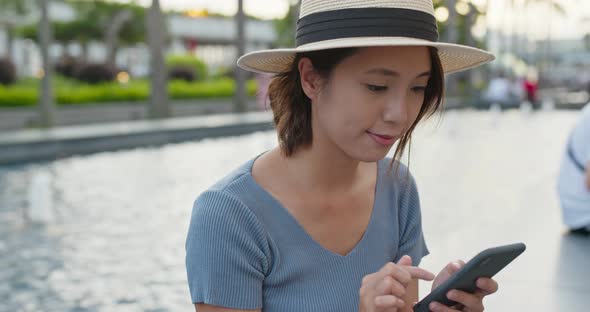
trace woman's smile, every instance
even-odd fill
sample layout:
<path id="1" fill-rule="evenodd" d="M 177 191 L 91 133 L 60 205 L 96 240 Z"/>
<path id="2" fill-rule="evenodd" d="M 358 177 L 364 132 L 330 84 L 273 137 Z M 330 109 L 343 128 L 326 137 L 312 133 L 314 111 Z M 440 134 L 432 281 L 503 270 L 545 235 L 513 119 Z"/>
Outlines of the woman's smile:
<path id="1" fill-rule="evenodd" d="M 384 146 L 390 146 L 394 144 L 397 139 L 395 136 L 391 136 L 389 135 L 376 133 L 369 130 L 365 132 L 377 143 Z"/>

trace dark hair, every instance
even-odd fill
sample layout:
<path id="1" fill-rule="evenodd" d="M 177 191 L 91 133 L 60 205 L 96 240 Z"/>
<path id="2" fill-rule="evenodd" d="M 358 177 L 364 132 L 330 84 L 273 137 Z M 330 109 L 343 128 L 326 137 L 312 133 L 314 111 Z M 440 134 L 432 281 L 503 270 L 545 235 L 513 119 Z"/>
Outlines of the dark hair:
<path id="1" fill-rule="evenodd" d="M 269 87 L 268 94 L 280 145 L 282 152 L 288 157 L 292 156 L 298 149 L 310 146 L 312 142 L 311 101 L 303 91 L 300 81 L 300 74 L 298 68 L 299 61 L 303 58 L 309 58 L 317 72 L 325 79 L 329 79 L 333 69 L 345 59 L 357 52 L 357 48 L 343 48 L 300 53 L 296 55 L 289 70 L 274 77 Z M 394 156 L 394 161 L 401 157 L 406 146 L 411 144 L 411 135 L 417 124 L 425 117 L 430 117 L 441 108 L 444 92 L 444 72 L 436 48 L 429 48 L 431 63 L 431 75 L 426 86 L 424 102 L 415 121 L 399 140 Z"/>

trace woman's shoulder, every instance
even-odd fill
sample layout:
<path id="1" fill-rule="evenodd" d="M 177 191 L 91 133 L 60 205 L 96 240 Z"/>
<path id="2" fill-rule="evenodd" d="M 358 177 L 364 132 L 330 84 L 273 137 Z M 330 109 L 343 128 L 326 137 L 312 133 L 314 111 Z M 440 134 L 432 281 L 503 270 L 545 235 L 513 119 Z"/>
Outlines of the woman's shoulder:
<path id="1" fill-rule="evenodd" d="M 252 191 L 249 187 L 251 178 L 250 171 L 254 160 L 250 160 L 236 168 L 199 194 L 194 203 L 193 214 L 195 212 L 209 215 L 222 213 L 227 215 L 230 211 L 241 210 L 247 210 L 248 206 L 245 202 L 245 197 Z"/>
<path id="2" fill-rule="evenodd" d="M 254 159 L 251 159 L 234 169 L 218 180 L 205 191 L 213 192 L 218 191 L 222 192 L 229 191 L 237 184 L 241 184 L 246 183 L 250 174 Z"/>
<path id="3" fill-rule="evenodd" d="M 414 178 L 408 166 L 398 160 L 388 157 L 380 161 L 378 166 L 380 174 L 383 178 L 382 178 L 390 187 L 395 188 L 410 187 L 415 186 Z"/>

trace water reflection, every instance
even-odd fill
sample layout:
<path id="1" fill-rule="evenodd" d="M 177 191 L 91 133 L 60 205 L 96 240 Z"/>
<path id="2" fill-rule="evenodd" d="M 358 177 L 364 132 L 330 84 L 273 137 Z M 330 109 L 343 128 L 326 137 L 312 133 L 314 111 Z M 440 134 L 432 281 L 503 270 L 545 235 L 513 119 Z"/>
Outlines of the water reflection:
<path id="1" fill-rule="evenodd" d="M 232 168 L 274 145 L 276 141 L 273 133 L 261 133 L 239 138 L 231 138 L 173 145 L 154 149 L 141 149 L 66 159 L 51 163 L 18 167 L 4 168 L 0 173 L 0 281 L 0 311 L 180 311 L 190 305 L 184 269 L 184 239 L 192 202 L 200 192 Z"/>

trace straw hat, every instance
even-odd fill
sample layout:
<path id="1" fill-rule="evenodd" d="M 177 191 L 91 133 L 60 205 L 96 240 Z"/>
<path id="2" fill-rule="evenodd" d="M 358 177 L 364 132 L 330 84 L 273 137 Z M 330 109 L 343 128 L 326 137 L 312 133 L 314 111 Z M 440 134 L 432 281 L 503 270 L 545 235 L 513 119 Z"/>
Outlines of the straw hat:
<path id="1" fill-rule="evenodd" d="M 472 47 L 455 44 L 438 42 L 438 32 L 432 0 L 302 0 L 296 35 L 296 48 L 265 50 L 249 53 L 238 59 L 238 65 L 245 70 L 264 73 L 280 73 L 289 70 L 296 54 L 302 52 L 339 48 L 383 46 L 428 46 L 437 48 L 445 74 L 461 71 L 479 66 L 495 59 L 494 54 Z"/>

